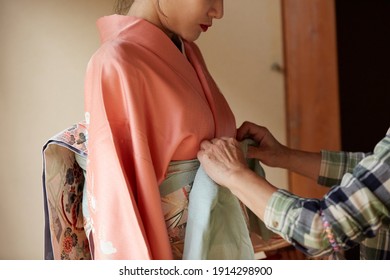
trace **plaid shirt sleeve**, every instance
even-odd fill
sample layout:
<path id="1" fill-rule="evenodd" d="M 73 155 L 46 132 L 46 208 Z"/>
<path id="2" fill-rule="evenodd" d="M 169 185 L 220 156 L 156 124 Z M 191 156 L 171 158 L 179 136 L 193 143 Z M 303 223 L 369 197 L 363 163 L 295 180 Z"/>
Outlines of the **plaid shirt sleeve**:
<path id="1" fill-rule="evenodd" d="M 347 173 L 351 173 L 355 167 L 362 159 L 368 155 L 368 154 L 358 152 L 354 153 L 350 152 L 342 152 L 328 151 L 322 150 L 321 153 L 322 158 L 321 163 L 320 171 L 317 183 L 324 186 L 332 186 L 340 184 L 342 179 L 343 175 Z"/>
<path id="2" fill-rule="evenodd" d="M 356 159 L 348 160 L 348 154 L 337 155 L 344 163 L 342 168 L 347 172 L 343 177 L 339 170 L 334 175 L 330 175 L 332 168 L 325 168 L 322 172 L 323 179 L 331 176 L 332 180 L 338 180 L 339 184 L 333 186 L 327 194 L 321 199 L 309 199 L 298 197 L 284 190 L 279 190 L 272 196 L 267 205 L 264 222 L 268 227 L 308 255 L 319 256 L 331 253 L 333 249 L 327 237 L 320 214 L 320 210 L 330 225 L 337 242 L 343 249 L 347 249 L 364 240 L 375 237 L 381 229 L 385 228 L 389 229 L 390 218 L 390 128 L 386 136 L 376 146 L 373 153 L 364 157 L 363 154 L 358 154 Z M 383 259 L 390 257 L 390 245 L 384 246 L 383 242 L 378 242 L 376 249 L 381 250 L 385 247 L 388 251 L 381 255 Z M 358 157 L 364 158 L 356 164 Z"/>

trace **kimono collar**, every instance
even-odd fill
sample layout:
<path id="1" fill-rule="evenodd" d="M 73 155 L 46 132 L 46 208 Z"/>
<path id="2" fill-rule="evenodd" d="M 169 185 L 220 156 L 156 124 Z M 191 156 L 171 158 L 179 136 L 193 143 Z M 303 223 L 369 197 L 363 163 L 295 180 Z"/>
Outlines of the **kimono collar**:
<path id="1" fill-rule="evenodd" d="M 166 47 L 169 47 L 168 50 L 175 46 L 175 44 L 161 29 L 149 22 L 141 18 L 114 14 L 114 15 L 105 16 L 98 19 L 97 26 L 99 31 L 101 44 L 103 44 L 108 41 L 113 40 L 117 38 L 122 40 L 135 42 L 152 49 L 157 48 L 163 50 L 167 50 Z"/>
<path id="2" fill-rule="evenodd" d="M 114 15 L 105 16 L 98 19 L 97 25 L 100 35 L 101 45 L 114 40 L 127 41 L 145 48 L 154 53 L 166 62 L 171 65 L 184 77 L 196 88 L 199 94 L 203 95 L 199 82 L 198 77 L 192 65 L 198 63 L 190 60 L 196 60 L 196 58 L 191 59 L 187 59 L 188 55 L 188 48 L 191 48 L 191 43 L 185 41 L 180 38 L 181 44 L 181 51 L 174 43 L 161 29 L 144 19 L 132 16 L 126 16 L 114 14 Z"/>

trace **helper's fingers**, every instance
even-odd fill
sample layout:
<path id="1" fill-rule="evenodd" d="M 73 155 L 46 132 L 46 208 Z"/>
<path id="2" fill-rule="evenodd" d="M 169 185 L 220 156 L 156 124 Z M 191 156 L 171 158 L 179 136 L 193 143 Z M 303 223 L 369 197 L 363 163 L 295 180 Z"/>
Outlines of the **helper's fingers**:
<path id="1" fill-rule="evenodd" d="M 267 133 L 269 133 L 268 129 L 266 127 L 260 126 L 250 122 L 245 122 L 238 128 L 237 133 L 237 139 L 239 140 L 243 140 L 247 138 L 251 138 L 257 142 L 261 142 L 264 137 Z"/>
<path id="2" fill-rule="evenodd" d="M 205 150 L 211 146 L 212 144 L 212 142 L 208 140 L 203 140 L 200 145 L 200 150 Z"/>
<path id="3" fill-rule="evenodd" d="M 261 150 L 257 147 L 252 146 L 248 146 L 247 155 L 248 158 L 252 158 L 259 159 L 260 151 Z"/>

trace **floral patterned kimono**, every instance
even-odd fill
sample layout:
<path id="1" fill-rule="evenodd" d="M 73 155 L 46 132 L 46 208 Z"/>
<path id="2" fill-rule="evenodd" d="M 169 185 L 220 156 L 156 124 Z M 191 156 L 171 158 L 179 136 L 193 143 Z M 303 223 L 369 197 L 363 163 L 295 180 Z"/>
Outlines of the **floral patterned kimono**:
<path id="1" fill-rule="evenodd" d="M 82 207 L 83 193 L 85 185 L 85 177 L 82 169 L 76 161 L 75 155 L 87 156 L 86 136 L 87 136 L 85 123 L 80 123 L 69 128 L 61 132 L 50 139 L 43 148 L 44 165 L 43 180 L 45 223 L 45 259 L 91 259 L 91 254 L 88 240 L 85 233 L 84 226 L 84 220 L 82 212 Z"/>

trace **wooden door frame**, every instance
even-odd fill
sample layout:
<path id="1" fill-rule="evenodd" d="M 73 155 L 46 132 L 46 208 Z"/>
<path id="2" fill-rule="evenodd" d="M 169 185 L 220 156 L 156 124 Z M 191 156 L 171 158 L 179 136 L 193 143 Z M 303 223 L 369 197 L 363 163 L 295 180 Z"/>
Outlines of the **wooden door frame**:
<path id="1" fill-rule="evenodd" d="M 335 5 L 334 0 L 281 0 L 282 6 L 284 58 L 286 92 L 287 144 L 293 148 L 314 151 L 318 151 L 322 149 L 339 150 L 341 145 L 340 132 L 339 100 L 337 58 L 336 26 Z M 323 187 L 318 187 L 317 183 L 294 173 L 289 173 L 289 181 L 290 191 L 304 197 L 320 197 L 328 190 Z"/>

